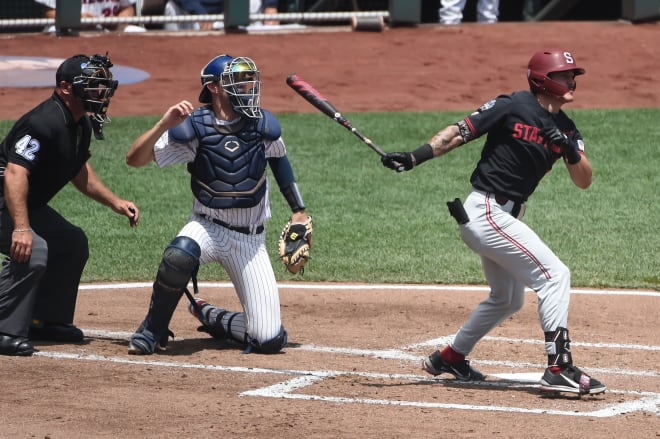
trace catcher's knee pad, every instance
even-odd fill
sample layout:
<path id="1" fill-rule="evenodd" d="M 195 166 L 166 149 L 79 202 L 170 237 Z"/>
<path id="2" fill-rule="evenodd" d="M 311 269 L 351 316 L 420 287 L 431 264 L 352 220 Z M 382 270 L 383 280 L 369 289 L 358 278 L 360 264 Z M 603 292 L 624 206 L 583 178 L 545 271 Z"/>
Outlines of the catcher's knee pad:
<path id="1" fill-rule="evenodd" d="M 179 236 L 174 239 L 164 251 L 162 260 L 158 269 L 156 280 L 156 284 L 160 287 L 177 292 L 181 291 L 185 288 L 192 277 L 196 274 L 199 267 L 199 259 L 201 254 L 201 250 L 198 243 L 189 237 Z"/>
<path id="2" fill-rule="evenodd" d="M 249 340 L 248 349 L 247 347 L 246 352 L 256 351 L 261 353 L 268 354 L 274 354 L 280 352 L 282 348 L 286 345 L 288 338 L 288 334 L 282 325 L 280 331 L 274 338 L 265 342 L 261 343 L 253 339 Z"/>
<path id="3" fill-rule="evenodd" d="M 554 331 L 545 332 L 545 345 L 548 356 L 548 366 L 560 366 L 572 364 L 572 355 L 570 349 L 570 341 L 568 331 L 566 328 L 559 327 Z"/>

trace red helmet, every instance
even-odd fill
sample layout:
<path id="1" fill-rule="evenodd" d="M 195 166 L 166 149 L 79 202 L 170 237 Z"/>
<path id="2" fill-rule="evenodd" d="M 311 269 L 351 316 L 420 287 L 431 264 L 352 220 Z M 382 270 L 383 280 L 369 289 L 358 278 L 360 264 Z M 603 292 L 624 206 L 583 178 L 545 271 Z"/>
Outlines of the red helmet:
<path id="1" fill-rule="evenodd" d="M 576 87 L 569 87 L 551 79 L 548 75 L 555 72 L 573 71 L 576 76 L 586 73 L 584 69 L 577 67 L 575 59 L 571 53 L 567 51 L 557 50 L 545 50 L 537 52 L 533 55 L 529 62 L 527 76 L 531 91 L 535 93 L 544 93 L 558 96 L 562 96 L 569 91 Z"/>

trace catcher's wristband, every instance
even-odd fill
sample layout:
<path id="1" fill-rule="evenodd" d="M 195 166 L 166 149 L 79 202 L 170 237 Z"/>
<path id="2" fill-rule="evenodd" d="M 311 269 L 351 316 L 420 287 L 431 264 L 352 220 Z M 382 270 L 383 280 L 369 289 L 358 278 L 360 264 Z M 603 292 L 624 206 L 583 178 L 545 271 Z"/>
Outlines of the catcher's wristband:
<path id="1" fill-rule="evenodd" d="M 305 210 L 304 202 L 303 201 L 296 182 L 292 180 L 292 182 L 285 186 L 281 188 L 281 191 L 288 203 L 293 213 L 299 212 Z"/>
<path id="2" fill-rule="evenodd" d="M 434 157 L 433 150 L 432 146 L 428 143 L 423 145 L 411 153 L 413 160 L 413 166 L 417 166 L 424 162 L 433 158 Z"/>

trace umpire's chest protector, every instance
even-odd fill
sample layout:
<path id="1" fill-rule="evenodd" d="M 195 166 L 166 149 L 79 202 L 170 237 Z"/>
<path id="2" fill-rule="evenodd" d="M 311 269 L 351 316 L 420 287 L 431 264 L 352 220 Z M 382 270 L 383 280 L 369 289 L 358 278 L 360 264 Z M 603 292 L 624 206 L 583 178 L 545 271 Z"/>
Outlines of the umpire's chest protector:
<path id="1" fill-rule="evenodd" d="M 193 131 L 199 142 L 198 150 L 193 162 L 189 163 L 188 169 L 191 174 L 191 188 L 194 195 L 201 203 L 210 208 L 219 209 L 252 207 L 258 204 L 267 192 L 266 175 L 266 160 L 264 140 L 274 140 L 278 138 L 281 130 L 278 121 L 271 113 L 264 111 L 261 119 L 242 118 L 237 124 L 229 129 L 215 124 L 215 116 L 209 107 L 203 107 L 195 111 L 185 123 L 176 128 L 179 133 L 173 133 L 174 137 L 187 136 L 183 131 Z"/>

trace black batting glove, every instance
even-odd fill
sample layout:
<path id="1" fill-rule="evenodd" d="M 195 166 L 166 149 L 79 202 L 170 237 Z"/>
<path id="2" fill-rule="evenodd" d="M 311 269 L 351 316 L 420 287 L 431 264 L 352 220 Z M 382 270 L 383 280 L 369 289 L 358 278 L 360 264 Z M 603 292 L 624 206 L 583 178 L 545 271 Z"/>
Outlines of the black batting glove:
<path id="1" fill-rule="evenodd" d="M 381 161 L 383 165 L 398 172 L 408 171 L 415 166 L 433 158 L 434 156 L 433 150 L 430 144 L 425 144 L 415 150 L 416 151 L 401 153 L 403 152 L 393 153 L 389 153 L 381 157 Z"/>
<path id="2" fill-rule="evenodd" d="M 544 127 L 540 132 L 544 139 L 545 139 L 551 143 L 560 146 L 563 155 L 569 164 L 576 164 L 581 160 L 581 156 L 575 143 L 570 140 L 567 135 L 562 132 L 556 127 Z"/>
<path id="3" fill-rule="evenodd" d="M 384 156 L 381 157 L 381 161 L 384 166 L 393 170 L 400 172 L 411 170 L 414 166 L 413 160 L 412 153 L 408 152 L 395 152 L 393 153 L 388 153 Z"/>

